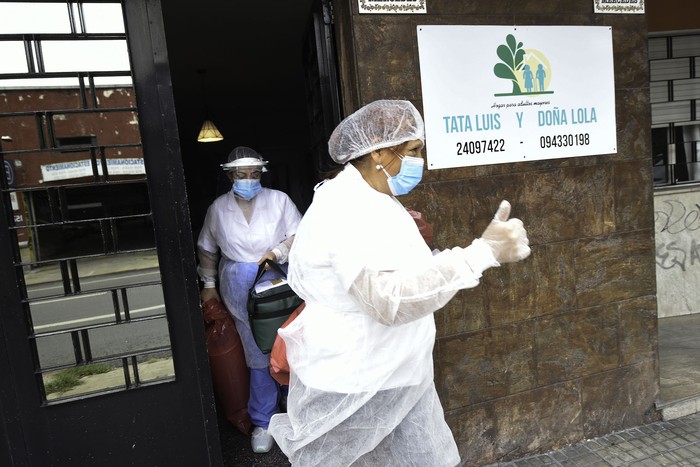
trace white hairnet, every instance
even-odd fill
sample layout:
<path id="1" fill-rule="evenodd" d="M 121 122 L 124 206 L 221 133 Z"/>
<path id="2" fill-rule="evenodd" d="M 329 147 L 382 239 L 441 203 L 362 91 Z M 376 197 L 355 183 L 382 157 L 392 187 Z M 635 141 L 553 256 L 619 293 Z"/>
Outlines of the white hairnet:
<path id="1" fill-rule="evenodd" d="M 329 154 L 335 162 L 342 164 L 378 149 L 395 146 L 410 140 L 419 140 L 424 141 L 424 123 L 420 114 L 411 102 L 403 100 L 378 100 L 366 105 L 344 119 L 334 130 L 329 140 Z"/>
<path id="2" fill-rule="evenodd" d="M 243 146 L 238 146 L 232 150 L 228 157 L 228 162 L 220 166 L 226 171 L 233 170 L 242 167 L 262 167 L 262 171 L 265 172 L 268 170 L 264 167 L 269 162 L 264 160 L 258 152 L 251 148 Z"/>

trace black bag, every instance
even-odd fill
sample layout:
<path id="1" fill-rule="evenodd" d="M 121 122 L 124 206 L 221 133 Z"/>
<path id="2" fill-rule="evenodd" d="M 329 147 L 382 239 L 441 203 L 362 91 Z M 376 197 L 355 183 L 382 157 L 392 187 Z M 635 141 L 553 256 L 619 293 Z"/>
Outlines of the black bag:
<path id="1" fill-rule="evenodd" d="M 292 313 L 303 301 L 291 288 L 286 282 L 286 275 L 278 264 L 267 259 L 260 265 L 254 283 L 249 290 L 247 306 L 250 323 L 255 342 L 263 353 L 270 353 L 277 335 L 277 331 Z M 270 288 L 256 292 L 256 286 L 264 273 L 266 264 L 279 273 L 284 279 L 280 285 L 273 284 Z"/>

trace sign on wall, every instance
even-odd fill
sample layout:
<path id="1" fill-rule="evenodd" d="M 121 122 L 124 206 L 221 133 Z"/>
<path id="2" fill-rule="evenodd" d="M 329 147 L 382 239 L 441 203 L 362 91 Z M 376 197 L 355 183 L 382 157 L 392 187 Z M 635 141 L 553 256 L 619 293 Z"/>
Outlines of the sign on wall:
<path id="1" fill-rule="evenodd" d="M 594 0 L 594 13 L 641 14 L 645 12 L 644 0 Z"/>
<path id="2" fill-rule="evenodd" d="M 426 2 L 428 0 L 358 0 L 359 13 L 377 13 L 381 14 L 392 13 L 427 13 Z"/>
<path id="3" fill-rule="evenodd" d="M 417 27 L 420 67 L 429 169 L 484 165 L 616 153 L 616 131 L 612 34 L 611 27 L 585 26 L 534 26 L 530 27 L 429 25 Z"/>
<path id="4" fill-rule="evenodd" d="M 15 175 L 13 166 L 10 160 L 4 160 L 4 167 L 7 184 L 10 187 L 14 187 L 15 183 Z"/>
<path id="5" fill-rule="evenodd" d="M 44 182 L 92 176 L 93 175 L 92 162 L 88 160 L 75 161 L 41 165 L 42 178 Z M 145 174 L 144 160 L 141 158 L 108 158 L 106 161 L 108 171 L 110 175 L 138 175 Z M 99 158 L 97 164 L 98 175 L 102 175 L 102 167 Z"/>

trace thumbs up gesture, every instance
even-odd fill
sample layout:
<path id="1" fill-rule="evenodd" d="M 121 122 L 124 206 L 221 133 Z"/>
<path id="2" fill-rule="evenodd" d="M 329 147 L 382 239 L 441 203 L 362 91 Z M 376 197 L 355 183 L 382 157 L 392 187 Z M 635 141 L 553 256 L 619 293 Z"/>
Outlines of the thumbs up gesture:
<path id="1" fill-rule="evenodd" d="M 490 246 L 497 261 L 501 263 L 517 262 L 529 256 L 531 251 L 529 247 L 529 241 L 522 221 L 516 218 L 509 219 L 511 207 L 509 201 L 503 200 L 494 216 L 494 218 L 482 234 L 481 239 Z"/>

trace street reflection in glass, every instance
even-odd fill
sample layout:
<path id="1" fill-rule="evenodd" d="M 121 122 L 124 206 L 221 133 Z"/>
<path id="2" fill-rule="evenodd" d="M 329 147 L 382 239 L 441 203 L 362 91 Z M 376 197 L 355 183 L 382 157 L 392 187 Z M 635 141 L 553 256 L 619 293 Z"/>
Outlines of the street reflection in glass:
<path id="1" fill-rule="evenodd" d="M 37 381 L 47 402 L 51 403 L 169 381 L 175 377 L 139 123 L 120 3 L 0 2 L 3 29 L 0 39 L 0 156 L 5 172 L 1 193 L 8 219 L 16 275 L 36 362 Z M 31 40 L 18 39 L 17 34 L 33 34 Z M 33 18 L 30 25 L 20 19 Z"/>

